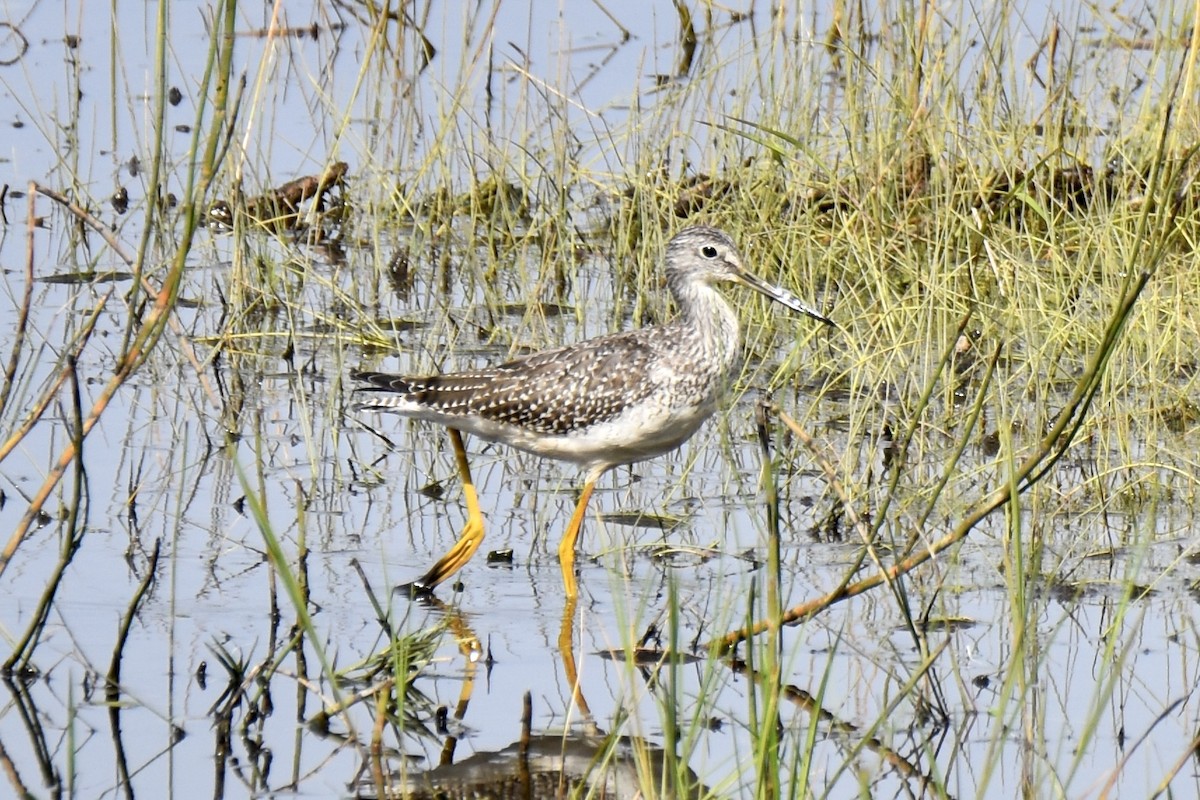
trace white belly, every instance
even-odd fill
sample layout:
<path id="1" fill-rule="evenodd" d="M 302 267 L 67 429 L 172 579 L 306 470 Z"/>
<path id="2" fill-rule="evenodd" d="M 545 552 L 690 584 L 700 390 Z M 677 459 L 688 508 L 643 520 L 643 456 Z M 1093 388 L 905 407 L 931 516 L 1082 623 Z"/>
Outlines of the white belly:
<path id="1" fill-rule="evenodd" d="M 708 404 L 680 409 L 663 408 L 652 405 L 638 405 L 612 420 L 567 434 L 554 436 L 535 435 L 512 426 L 499 426 L 493 423 L 475 424 L 461 428 L 488 440 L 504 443 L 544 457 L 573 462 L 591 469 L 635 462 L 654 457 L 677 447 L 690 437 L 711 414 L 713 406 Z"/>

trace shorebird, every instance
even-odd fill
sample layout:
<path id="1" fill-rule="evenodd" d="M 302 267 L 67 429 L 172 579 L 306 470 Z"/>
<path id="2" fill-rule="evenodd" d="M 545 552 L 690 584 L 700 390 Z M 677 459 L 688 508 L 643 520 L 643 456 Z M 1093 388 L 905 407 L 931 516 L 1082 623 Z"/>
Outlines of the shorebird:
<path id="1" fill-rule="evenodd" d="M 696 226 L 679 231 L 666 245 L 665 281 L 680 313 L 665 324 L 606 335 L 529 355 L 493 367 L 424 377 L 365 372 L 354 374 L 370 397 L 358 408 L 391 411 L 448 427 L 463 485 L 468 517 L 457 543 L 410 587 L 426 593 L 464 567 L 483 541 L 484 525 L 463 442 L 463 432 L 542 456 L 578 464 L 585 472 L 584 485 L 558 549 L 566 594 L 575 597 L 574 556 L 583 518 L 598 478 L 612 467 L 648 459 L 679 447 L 711 416 L 741 352 L 740 329 L 737 314 L 715 285 L 738 282 L 797 312 L 828 324 L 833 322 L 786 291 L 749 273 L 730 235 L 714 227 Z"/>

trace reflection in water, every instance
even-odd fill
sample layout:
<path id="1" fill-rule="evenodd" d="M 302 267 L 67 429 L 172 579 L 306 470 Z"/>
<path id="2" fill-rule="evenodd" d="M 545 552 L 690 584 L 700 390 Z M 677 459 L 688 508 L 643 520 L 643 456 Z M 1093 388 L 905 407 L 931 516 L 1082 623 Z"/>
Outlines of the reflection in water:
<path id="1" fill-rule="evenodd" d="M 42 785 L 48 787 L 58 787 L 62 785 L 62 777 L 56 764 L 52 742 L 57 739 L 57 732 L 53 730 L 49 736 L 43 722 L 47 718 L 38 707 L 30 691 L 30 683 L 5 676 L 3 681 L 12 699 L 9 707 L 17 712 L 29 742 L 28 752 L 33 756 L 33 765 L 27 759 L 23 768 L 36 766 Z M 9 777 L 11 787 L 17 792 L 26 796 L 33 796 L 26 783 L 28 774 L 23 775 L 19 764 L 14 763 L 4 742 L 0 740 L 0 758 Z"/>
<path id="2" fill-rule="evenodd" d="M 476 752 L 455 763 L 456 748 L 475 686 L 482 651 L 480 640 L 460 610 L 426 594 L 417 602 L 436 611 L 454 637 L 464 658 L 463 679 L 451 719 L 445 707 L 437 709 L 434 733 L 445 737 L 435 766 L 425 771 L 414 771 L 412 757 L 383 747 L 379 734 L 381 725 L 364 752 L 371 754 L 357 793 L 361 797 L 451 798 L 458 797 L 551 797 L 579 790 L 613 798 L 705 796 L 709 794 L 696 775 L 674 756 L 641 738 L 605 735 L 595 724 L 577 677 L 573 637 L 576 597 L 569 598 L 564 609 L 558 642 L 565 672 L 572 687 L 572 698 L 585 718 L 581 730 L 532 735 L 532 698 L 527 690 L 524 697 L 519 740 L 498 750 Z"/>
<path id="3" fill-rule="evenodd" d="M 690 769 L 674 772 L 680 766 L 661 749 L 639 738 L 605 736 L 594 732 L 531 734 L 532 702 L 529 692 L 525 692 L 520 738 L 502 749 L 477 752 L 457 763 L 444 762 L 425 772 L 391 772 L 385 779 L 380 771 L 374 772 L 375 781 L 359 787 L 358 797 L 402 796 L 406 798 L 527 798 L 560 797 L 579 791 L 606 798 L 673 797 L 706 797 L 710 792 Z M 677 791 L 669 788 L 681 782 L 683 788 Z"/>
<path id="4" fill-rule="evenodd" d="M 659 787 L 671 784 L 663 777 L 668 765 L 663 750 L 639 739 L 570 735 L 545 734 L 527 737 L 496 752 L 479 752 L 456 764 L 439 766 L 427 772 L 410 775 L 400 783 L 399 792 L 407 798 L 455 798 L 459 797 L 530 798 L 560 797 L 579 791 L 606 798 L 669 797 L 698 797 L 710 794 L 691 770 L 687 770 L 687 787 L 684 791 L 659 793 Z"/>

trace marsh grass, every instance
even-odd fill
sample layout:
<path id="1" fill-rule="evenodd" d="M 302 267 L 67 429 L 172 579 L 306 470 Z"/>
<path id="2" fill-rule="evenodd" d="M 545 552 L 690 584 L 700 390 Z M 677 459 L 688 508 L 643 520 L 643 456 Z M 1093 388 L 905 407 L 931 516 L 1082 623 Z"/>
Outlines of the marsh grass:
<path id="1" fill-rule="evenodd" d="M 1156 598 L 1196 580 L 1187 526 L 1195 523 L 1197 327 L 1196 30 L 1172 19 L 1153 50 L 1136 49 L 1113 18 L 1095 39 L 1051 21 L 1026 62 L 1015 22 L 1028 10 L 1006 3 L 948 12 L 929 4 L 838 7 L 829 19 L 757 16 L 755 37 L 715 6 L 673 9 L 674 43 L 653 55 L 627 106 L 595 112 L 512 52 L 494 47 L 495 9 L 463 11 L 454 48 L 437 48 L 433 5 L 398 11 L 349 4 L 311 50 L 286 37 L 244 41 L 235 2 L 215 5 L 185 154 L 169 140 L 169 41 L 180 23 L 159 3 L 151 103 L 108 109 L 138 120 L 147 111 L 140 200 L 114 226 L 99 218 L 109 187 L 91 183 L 78 103 L 59 113 L 27 109 L 60 156 L 29 197 L 24 271 L 5 276 L 16 318 L 0 396 L 1 458 L 52 442 L 0 561 L 0 580 L 29 582 L 6 571 L 44 523 L 59 542 L 25 611 L 6 623 L 6 673 L 27 677 L 52 668 L 44 634 L 102 519 L 81 454 L 112 403 L 148 384 L 179 448 L 140 449 L 150 415 L 130 418 L 121 515 L 129 517 L 131 582 L 108 676 L 119 687 L 124 639 L 160 590 L 177 601 L 192 502 L 240 495 L 255 537 L 205 547 L 214 587 L 238 572 L 247 551 L 264 553 L 271 641 L 266 659 L 242 662 L 249 638 L 234 630 L 217 655 L 238 688 L 213 707 L 229 750 L 236 726 L 270 742 L 271 686 L 293 679 L 299 718 L 350 745 L 376 794 L 395 790 L 408 746 L 432 747 L 424 671 L 446 657 L 464 673 L 453 716 L 464 725 L 481 651 L 477 620 L 445 606 L 432 626 L 417 625 L 359 580 L 379 648 L 365 648 L 313 610 L 336 601 L 311 585 L 311 553 L 407 528 L 402 567 L 427 549 L 415 519 L 462 520 L 449 452 L 422 428 L 369 436 L 342 384 L 350 365 L 422 372 L 492 360 L 670 316 L 658 266 L 667 237 L 689 221 L 732 229 L 760 275 L 803 293 L 834 316 L 839 330 L 822 332 L 741 296 L 747 355 L 723 417 L 674 457 L 610 477 L 599 501 L 666 516 L 683 507 L 692 522 L 669 534 L 736 564 L 738 531 L 701 529 L 725 504 L 751 507 L 756 570 L 723 572 L 700 612 L 683 599 L 675 576 L 646 580 L 648 558 L 606 528 L 584 582 L 613 584 L 594 617 L 616 620 L 611 647 L 628 653 L 606 720 L 609 761 L 623 732 L 662 744 L 662 760 L 637 756 L 644 796 L 1073 796 L 1094 785 L 1112 703 L 1139 684 L 1137 649 Z M 571 496 L 535 488 L 567 484 L 573 476 L 488 451 L 472 453 L 481 487 L 518 482 L 511 519 L 529 533 L 526 561 L 546 564 Z M 1072 619 L 1098 609 L 1096 664 L 1083 708 L 1048 709 L 1045 684 Z M 262 220 L 254 201 L 297 175 L 318 175 L 341 159 L 353 164 L 334 204 Z M 133 281 L 67 284 L 47 320 L 37 307 L 53 289 L 35 279 L 35 243 L 48 216 L 64 273 L 95 277 L 115 254 Z M 1140 737 L 1100 782 L 1168 790 L 1188 764 L 1187 741 L 1158 776 L 1126 776 Z M 667 657 L 646 681 L 632 658 L 651 619 L 662 622 L 664 652 L 703 655 L 697 667 Z M 971 631 L 984 623 L 971 595 L 992 586 L 1003 612 L 978 663 Z M 731 720 L 734 754 L 698 776 L 714 718 Z M 68 682 L 66 784 L 76 779 L 79 701 Z M 233 209 L 228 233 L 197 235 L 214 200 Z M 337 26 L 361 32 L 350 81 Z M 297 92 L 312 122 L 309 135 L 294 128 L 287 110 Z M 156 584 L 158 542 L 167 542 L 171 589 Z M 273 789 L 260 749 L 252 791 Z M 1166 702 L 1140 735 L 1148 738 L 1178 706 Z M 810 588 L 805 560 L 833 554 Z M 581 721 L 572 692 L 553 711 Z M 78 88 L 88 65 L 73 60 L 67 86 Z M 846 669 L 876 679 L 857 695 Z M 121 41 L 113 26 L 113 97 Z M 224 490 L 204 487 L 214 463 Z"/>

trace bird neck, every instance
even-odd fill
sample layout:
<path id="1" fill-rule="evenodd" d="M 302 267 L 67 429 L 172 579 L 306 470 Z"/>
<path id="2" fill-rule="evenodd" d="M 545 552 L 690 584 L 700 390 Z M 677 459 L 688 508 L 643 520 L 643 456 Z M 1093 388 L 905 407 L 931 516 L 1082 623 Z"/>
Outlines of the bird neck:
<path id="1" fill-rule="evenodd" d="M 680 313 L 678 322 L 694 335 L 699 347 L 714 357 L 724 370 L 730 369 L 739 357 L 740 329 L 737 314 L 727 300 L 712 286 L 703 282 L 676 280 L 667 282 Z"/>

